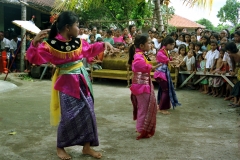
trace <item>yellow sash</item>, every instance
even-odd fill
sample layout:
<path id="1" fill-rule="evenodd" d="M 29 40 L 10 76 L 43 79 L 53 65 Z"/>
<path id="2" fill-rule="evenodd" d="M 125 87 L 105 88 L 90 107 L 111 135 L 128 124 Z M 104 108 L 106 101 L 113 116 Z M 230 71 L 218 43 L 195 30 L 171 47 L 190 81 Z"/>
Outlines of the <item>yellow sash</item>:
<path id="1" fill-rule="evenodd" d="M 54 86 L 59 75 L 64 74 L 68 74 L 70 72 L 83 66 L 83 63 L 81 62 L 79 63 L 78 63 L 66 68 L 57 68 L 55 72 L 53 77 L 52 78 L 52 88 L 51 93 L 50 110 L 50 124 L 54 126 L 58 125 L 58 124 L 60 120 L 60 113 L 61 111 L 59 95 L 59 91 L 54 89 Z"/>

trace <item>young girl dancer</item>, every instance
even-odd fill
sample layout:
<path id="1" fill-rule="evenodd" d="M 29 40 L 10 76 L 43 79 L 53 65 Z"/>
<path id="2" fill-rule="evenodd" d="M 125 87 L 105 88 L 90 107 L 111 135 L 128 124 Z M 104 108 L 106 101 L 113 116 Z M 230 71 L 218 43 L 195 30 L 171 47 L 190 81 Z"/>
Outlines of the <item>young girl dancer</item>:
<path id="1" fill-rule="evenodd" d="M 76 145 L 82 145 L 83 147 L 82 153 L 90 155 L 96 158 L 101 158 L 102 154 L 91 149 L 90 146 L 98 146 L 99 144 L 93 101 L 91 84 L 87 73 L 81 61 L 83 57 L 90 58 L 88 57 L 93 57 L 102 52 L 108 47 L 114 51 L 114 48 L 108 43 L 102 43 L 98 42 L 91 45 L 86 41 L 75 37 L 77 37 L 79 29 L 78 16 L 71 12 L 67 11 L 61 13 L 52 26 L 49 35 L 49 39 L 41 43 L 42 39 L 48 35 L 49 30 L 42 30 L 33 40 L 30 47 L 27 52 L 27 57 L 30 62 L 39 65 L 48 62 L 50 62 L 57 67 L 56 71 L 52 80 L 52 90 L 51 105 L 50 109 L 51 113 L 51 125 L 57 125 L 59 121 L 61 112 L 61 119 L 58 127 L 57 142 L 57 154 L 60 159 L 71 159 L 71 157 L 63 148 Z"/>
<path id="2" fill-rule="evenodd" d="M 157 107 L 155 95 L 154 91 L 154 87 L 151 80 L 150 75 L 151 70 L 157 69 L 156 68 L 161 65 L 159 64 L 153 67 L 144 56 L 144 52 L 150 50 L 151 43 L 151 39 L 146 35 L 142 34 L 136 36 L 134 43 L 129 49 L 129 59 L 128 64 L 132 65 L 133 76 L 132 80 L 132 84 L 130 88 L 131 92 L 131 98 L 134 110 L 133 113 L 133 119 L 137 121 L 136 125 L 136 129 L 139 134 L 136 139 L 147 138 L 154 136 L 156 125 L 156 119 Z"/>
<path id="3" fill-rule="evenodd" d="M 169 112 L 167 110 L 171 108 L 170 101 L 173 107 L 173 108 L 180 104 L 177 99 L 172 81 L 170 74 L 170 72 L 168 68 L 168 64 L 170 60 L 169 58 L 168 51 L 173 49 L 175 42 L 173 38 L 169 36 L 168 36 L 163 40 L 162 44 L 163 43 L 162 47 L 157 54 L 157 61 L 161 66 L 157 68 L 154 74 L 154 77 L 159 84 L 158 98 L 158 102 L 160 113 L 165 114 L 169 114 Z"/>

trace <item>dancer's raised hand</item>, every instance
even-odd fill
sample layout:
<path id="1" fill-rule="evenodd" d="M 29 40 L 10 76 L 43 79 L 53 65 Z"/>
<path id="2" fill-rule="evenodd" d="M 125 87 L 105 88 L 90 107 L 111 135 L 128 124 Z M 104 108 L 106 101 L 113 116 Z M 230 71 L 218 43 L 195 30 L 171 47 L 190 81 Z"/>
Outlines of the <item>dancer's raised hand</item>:
<path id="1" fill-rule="evenodd" d="M 36 45 L 43 40 L 43 39 L 47 37 L 50 30 L 51 29 L 44 29 L 46 30 L 42 30 L 34 37 L 33 44 L 34 46 L 38 46 Z"/>

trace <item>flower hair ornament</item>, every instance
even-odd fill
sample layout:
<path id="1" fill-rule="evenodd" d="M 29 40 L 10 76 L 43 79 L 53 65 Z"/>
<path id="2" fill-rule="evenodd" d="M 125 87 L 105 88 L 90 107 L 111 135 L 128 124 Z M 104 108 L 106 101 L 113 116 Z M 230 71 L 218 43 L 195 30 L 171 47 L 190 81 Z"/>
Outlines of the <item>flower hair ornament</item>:
<path id="1" fill-rule="evenodd" d="M 53 24 L 57 21 L 58 17 L 58 15 L 56 14 L 52 14 L 54 15 L 50 16 L 50 23 Z"/>

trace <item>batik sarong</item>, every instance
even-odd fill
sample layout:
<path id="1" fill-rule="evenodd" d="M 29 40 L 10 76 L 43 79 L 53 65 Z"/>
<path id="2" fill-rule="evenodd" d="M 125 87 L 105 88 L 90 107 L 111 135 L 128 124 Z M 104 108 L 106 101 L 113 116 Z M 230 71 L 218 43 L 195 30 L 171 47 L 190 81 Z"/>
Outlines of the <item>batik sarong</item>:
<path id="1" fill-rule="evenodd" d="M 91 146 L 98 146 L 99 144 L 97 130 L 95 113 L 94 112 L 94 108 L 93 99 L 88 89 L 87 83 L 82 75 L 80 73 L 79 78 L 80 88 L 79 93 L 81 98 L 79 99 L 76 98 L 68 95 L 61 92 L 59 92 L 61 109 L 61 118 L 58 129 L 57 142 L 57 147 L 62 148 L 76 145 L 80 145 L 82 146 L 89 141 Z"/>
<path id="2" fill-rule="evenodd" d="M 151 87 L 151 93 L 144 93 L 137 95 L 135 95 L 131 94 L 131 98 L 133 106 L 133 120 L 137 120 L 136 127 L 137 131 L 141 134 L 135 139 L 147 138 L 151 137 L 154 135 L 156 126 L 156 121 L 157 107 L 155 95 L 154 91 L 154 87 L 150 78 L 150 75 L 147 73 L 136 72 L 138 73 L 134 73 L 133 80 L 132 78 L 132 83 L 139 84 L 150 85 Z"/>

